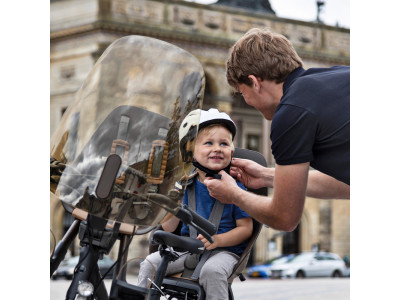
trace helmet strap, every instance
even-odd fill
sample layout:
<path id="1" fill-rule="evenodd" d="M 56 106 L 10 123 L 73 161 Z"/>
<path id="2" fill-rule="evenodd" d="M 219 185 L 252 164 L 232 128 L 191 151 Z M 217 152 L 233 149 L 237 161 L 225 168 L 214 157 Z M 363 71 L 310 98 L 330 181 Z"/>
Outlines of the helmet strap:
<path id="1" fill-rule="evenodd" d="M 206 173 L 206 177 L 212 177 L 215 179 L 221 179 L 222 176 L 219 174 L 218 173 L 222 170 L 229 174 L 230 170 L 231 163 L 225 168 L 217 171 L 213 170 L 211 170 L 203 166 L 198 162 L 193 159 L 192 164 L 197 168 L 202 171 Z"/>

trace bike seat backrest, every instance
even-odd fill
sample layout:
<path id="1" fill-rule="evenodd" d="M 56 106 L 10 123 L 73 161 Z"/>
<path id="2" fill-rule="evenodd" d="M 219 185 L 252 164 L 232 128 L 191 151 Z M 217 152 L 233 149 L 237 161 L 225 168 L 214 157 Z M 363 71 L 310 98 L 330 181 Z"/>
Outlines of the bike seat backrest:
<path id="1" fill-rule="evenodd" d="M 235 148 L 234 152 L 233 157 L 238 158 L 246 159 L 254 161 L 259 164 L 265 167 L 267 167 L 267 163 L 265 157 L 260 153 L 252 150 L 240 148 Z M 267 196 L 268 194 L 268 189 L 267 187 L 263 187 L 259 189 L 254 189 L 248 188 L 246 187 L 248 191 L 259 195 L 263 195 Z"/>
<path id="2" fill-rule="evenodd" d="M 262 224 L 257 221 L 253 218 L 253 232 L 245 249 L 234 268 L 232 275 L 228 279 L 228 283 L 232 283 L 235 278 L 240 275 L 244 268 L 245 268 L 250 255 L 250 252 L 254 245 L 256 240 L 257 239 L 262 228 Z M 234 151 L 233 157 L 247 159 L 252 160 L 265 167 L 267 167 L 266 159 L 261 153 L 251 150 L 240 148 L 235 148 L 235 153 Z M 247 190 L 253 193 L 264 196 L 268 196 L 268 188 L 264 187 L 259 189 L 255 189 L 247 188 Z"/>

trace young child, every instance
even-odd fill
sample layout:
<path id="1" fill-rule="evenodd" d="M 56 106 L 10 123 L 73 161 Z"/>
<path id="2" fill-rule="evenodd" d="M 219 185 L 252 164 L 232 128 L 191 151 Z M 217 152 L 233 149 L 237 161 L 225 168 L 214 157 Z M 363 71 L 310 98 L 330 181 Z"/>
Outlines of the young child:
<path id="1" fill-rule="evenodd" d="M 207 300 L 215 299 L 219 300 L 228 299 L 228 278 L 231 274 L 240 254 L 243 252 L 252 233 L 252 220 L 249 215 L 233 204 L 225 204 L 217 233 L 213 237 L 215 242 L 211 243 L 200 234 L 196 237 L 204 243 L 206 250 L 213 250 L 200 271 L 199 282 L 205 291 Z M 227 114 L 221 113 L 216 109 L 205 111 L 201 110 L 200 114 L 199 129 L 193 155 L 194 164 L 197 168 L 197 174 L 193 182 L 195 190 L 196 208 L 197 213 L 208 219 L 216 199 L 212 198 L 209 194 L 207 188 L 203 183 L 206 176 L 206 170 L 216 173 L 229 166 L 234 150 L 233 141 L 236 131 L 236 126 Z M 157 268 L 161 261 L 159 251 L 151 254 L 141 263 L 138 281 L 138 286 L 147 287 L 150 282 L 147 278 L 152 278 L 153 269 L 149 261 Z M 182 272 L 184 268 L 184 260 L 188 254 L 183 254 L 180 258 L 169 264 L 166 275 Z M 174 217 L 163 225 L 163 229 L 170 232 L 175 230 L 179 222 L 178 218 Z M 181 230 L 181 235 L 189 237 L 189 228 L 184 224 Z M 188 190 L 186 190 L 183 200 L 184 204 L 188 205 Z M 244 189 L 242 183 L 236 182 L 240 187 Z M 181 127 L 185 125 L 183 121 Z"/>

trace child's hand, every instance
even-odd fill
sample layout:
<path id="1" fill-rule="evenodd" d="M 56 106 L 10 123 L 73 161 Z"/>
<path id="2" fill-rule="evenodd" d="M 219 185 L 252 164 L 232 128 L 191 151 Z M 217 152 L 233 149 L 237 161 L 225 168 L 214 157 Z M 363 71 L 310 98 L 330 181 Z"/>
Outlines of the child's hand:
<path id="1" fill-rule="evenodd" d="M 218 247 L 218 235 L 213 235 L 214 243 L 210 243 L 205 237 L 200 234 L 199 234 L 197 238 L 198 239 L 202 241 L 206 249 L 206 250 L 210 250 L 214 249 Z"/>

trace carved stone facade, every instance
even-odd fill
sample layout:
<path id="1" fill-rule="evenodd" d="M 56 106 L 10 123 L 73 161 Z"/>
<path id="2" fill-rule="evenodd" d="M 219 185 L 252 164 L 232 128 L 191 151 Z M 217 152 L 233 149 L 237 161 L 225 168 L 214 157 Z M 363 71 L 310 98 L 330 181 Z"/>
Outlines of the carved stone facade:
<path id="1" fill-rule="evenodd" d="M 144 35 L 160 39 L 176 45 L 195 55 L 202 64 L 206 74 L 206 90 L 203 108 L 216 107 L 230 114 L 239 127 L 235 145 L 260 151 L 266 156 L 269 165 L 275 165 L 270 149 L 269 133 L 270 123 L 264 120 L 259 112 L 245 104 L 243 100 L 233 95 L 225 79 L 225 63 L 229 49 L 246 31 L 254 27 L 267 27 L 286 36 L 293 44 L 305 63 L 305 68 L 314 67 L 326 67 L 339 64 L 350 65 L 350 33 L 348 29 L 276 17 L 273 13 L 250 10 L 221 5 L 205 5 L 177 0 L 63 0 L 51 2 L 51 24 L 50 28 L 51 62 L 50 107 L 51 113 L 50 128 L 53 133 L 65 109 L 71 102 L 84 79 L 104 49 L 116 39 L 126 35 Z M 311 250 L 315 245 L 343 256 L 350 254 L 349 219 L 350 201 L 307 199 L 305 209 L 299 230 L 295 231 L 298 251 Z M 253 262 L 260 262 L 281 253 L 287 234 L 264 228 L 255 248 Z M 62 237 L 63 231 L 62 208 L 56 199 L 51 199 L 51 226 L 58 240 Z"/>
<path id="2" fill-rule="evenodd" d="M 219 0 L 214 4 L 219 5 L 224 5 L 229 6 L 246 9 L 247 10 L 254 10 L 265 13 L 270 13 L 275 14 L 268 0 Z"/>

